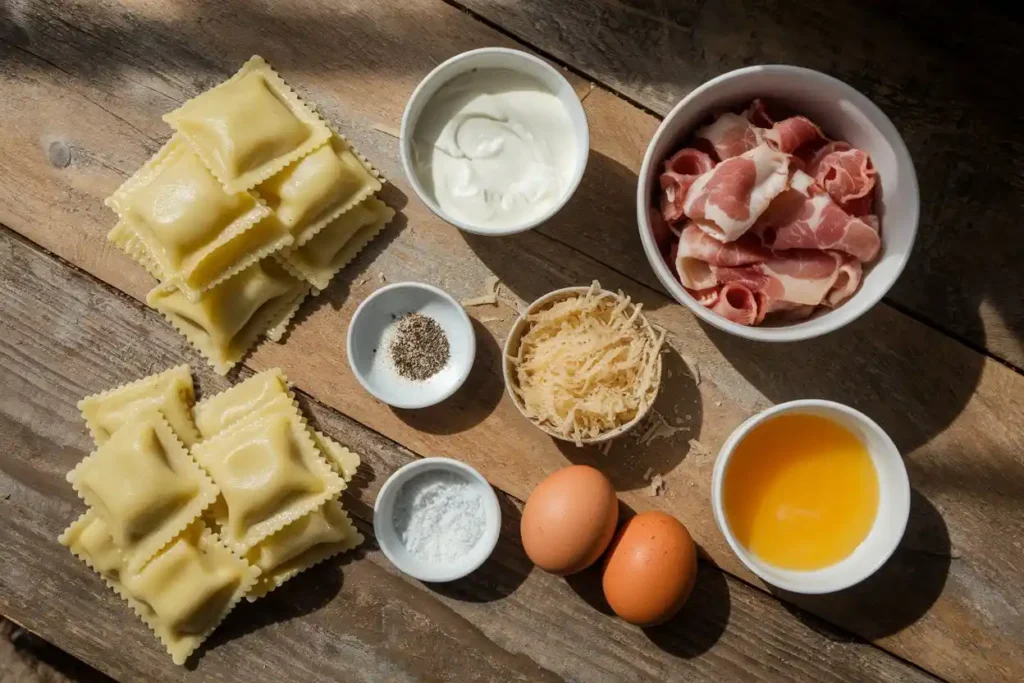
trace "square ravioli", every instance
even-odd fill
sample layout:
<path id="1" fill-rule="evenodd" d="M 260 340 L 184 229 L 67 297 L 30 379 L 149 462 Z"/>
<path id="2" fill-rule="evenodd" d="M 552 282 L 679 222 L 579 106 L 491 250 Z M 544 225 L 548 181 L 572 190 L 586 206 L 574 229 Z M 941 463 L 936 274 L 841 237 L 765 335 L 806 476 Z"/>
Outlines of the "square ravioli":
<path id="1" fill-rule="evenodd" d="M 281 529 L 248 551 L 246 559 L 261 570 L 261 576 L 246 597 L 251 602 L 265 595 L 303 571 L 326 559 L 354 548 L 363 542 L 364 538 L 355 528 L 348 515 L 336 501 L 328 501 L 324 505 Z"/>
<path id="2" fill-rule="evenodd" d="M 150 376 L 122 386 L 86 397 L 79 402 L 78 406 L 96 445 L 103 445 L 115 431 L 155 408 L 167 419 L 177 437 L 188 447 L 198 441 L 200 437 L 192 418 L 192 407 L 195 402 L 195 392 L 190 368 L 186 365 L 181 365 L 161 373 Z"/>
<path id="3" fill-rule="evenodd" d="M 145 563 L 216 500 L 218 489 L 177 438 L 166 419 L 156 410 L 132 420 L 113 433 L 109 439 L 68 473 L 67 479 L 82 498 L 108 526 L 116 544 L 137 564 Z"/>
<path id="4" fill-rule="evenodd" d="M 256 192 L 275 213 L 278 219 L 290 229 L 296 246 L 304 244 L 335 218 L 351 209 L 383 187 L 373 168 L 340 136 L 334 135 L 330 141 L 257 186 Z"/>
<path id="5" fill-rule="evenodd" d="M 193 98 L 176 110 L 162 117 L 169 125 L 184 136 L 228 192 L 239 192 L 249 189 L 278 172 L 287 165 L 311 152 L 330 138 L 330 131 L 319 115 L 303 102 L 265 60 L 255 55 L 230 79 Z"/>
<path id="6" fill-rule="evenodd" d="M 194 301 L 205 291 L 264 256 L 291 244 L 292 238 L 287 228 L 273 217 L 271 210 L 253 195 L 247 192 L 227 193 L 180 136 L 176 135 L 105 202 L 119 214 L 123 227 L 116 226 L 109 238 L 162 280 L 177 285 Z M 124 247 L 132 244 L 131 252 Z M 133 235 L 138 242 L 129 241 Z"/>
<path id="7" fill-rule="evenodd" d="M 375 197 L 370 197 L 337 218 L 302 246 L 282 251 L 278 258 L 295 275 L 304 279 L 319 290 L 325 289 L 334 275 L 351 261 L 385 226 L 394 216 L 395 211 Z"/>
<path id="8" fill-rule="evenodd" d="M 319 453 L 297 408 L 287 396 L 279 396 L 245 419 L 195 446 L 192 453 L 220 488 L 223 506 L 218 506 L 215 521 L 225 542 L 242 555 L 260 542 L 289 523 L 314 510 L 328 500 L 336 497 L 345 487 L 345 483 Z"/>
<path id="9" fill-rule="evenodd" d="M 286 396 L 295 405 L 295 400 L 286 376 L 278 367 L 257 374 L 224 392 L 205 399 L 195 406 L 195 418 L 197 426 L 203 438 L 209 438 L 221 432 L 281 396 Z M 320 432 L 310 428 L 310 434 L 317 448 L 346 483 L 351 481 L 360 463 L 358 455 Z"/>
<path id="10" fill-rule="evenodd" d="M 74 555 L 84 562 L 104 579 L 110 587 L 121 594 L 121 575 L 127 565 L 127 557 L 114 541 L 107 525 L 94 509 L 89 509 L 70 525 L 58 538 L 58 542 L 69 548 Z"/>
<path id="11" fill-rule="evenodd" d="M 217 536 L 201 523 L 193 523 L 137 572 L 131 569 L 118 549 L 102 519 L 90 510 L 66 530 L 58 540 L 104 578 L 109 586 L 125 600 L 163 643 L 175 664 L 181 665 L 252 588 L 261 572 L 223 545 Z"/>
<path id="12" fill-rule="evenodd" d="M 113 244 L 137 263 L 143 266 L 149 274 L 160 281 L 164 281 L 168 279 L 162 269 L 153 256 L 141 241 L 135 231 L 131 229 L 126 221 L 120 219 L 107 235 L 107 240 Z"/>
<path id="13" fill-rule="evenodd" d="M 274 258 L 267 258 L 251 266 L 205 293 L 198 302 L 193 302 L 175 286 L 166 284 L 156 287 L 147 295 L 147 303 L 166 317 L 203 355 L 218 373 L 225 374 L 244 356 L 261 335 L 290 318 L 301 299 L 308 290 L 308 285 L 290 274 Z"/>
<path id="14" fill-rule="evenodd" d="M 203 399 L 194 408 L 195 419 L 197 427 L 204 439 L 209 439 L 246 418 L 280 396 L 286 396 L 290 399 L 294 398 L 282 369 L 274 368 L 259 373 L 220 393 Z"/>

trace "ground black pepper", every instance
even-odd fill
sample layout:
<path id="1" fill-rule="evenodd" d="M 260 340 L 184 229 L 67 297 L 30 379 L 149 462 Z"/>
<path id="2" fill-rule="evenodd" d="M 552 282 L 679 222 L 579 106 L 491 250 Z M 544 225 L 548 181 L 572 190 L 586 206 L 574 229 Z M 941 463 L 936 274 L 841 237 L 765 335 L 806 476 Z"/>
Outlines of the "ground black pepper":
<path id="1" fill-rule="evenodd" d="M 390 357 L 400 376 L 417 381 L 425 380 L 437 373 L 448 363 L 450 351 L 449 342 L 441 326 L 432 318 L 416 313 L 409 313 L 402 316 L 398 321 L 388 349 Z"/>

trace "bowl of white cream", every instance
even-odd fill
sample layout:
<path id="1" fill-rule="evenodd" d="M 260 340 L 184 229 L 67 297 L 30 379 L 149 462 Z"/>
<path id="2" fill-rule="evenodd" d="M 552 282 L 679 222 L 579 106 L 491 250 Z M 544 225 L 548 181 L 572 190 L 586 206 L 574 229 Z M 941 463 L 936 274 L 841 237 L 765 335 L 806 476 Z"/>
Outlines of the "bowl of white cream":
<path id="1" fill-rule="evenodd" d="M 422 201 L 438 216 L 465 231 L 482 235 L 506 235 L 532 229 L 550 218 L 568 202 L 582 178 L 589 152 L 589 130 L 582 104 L 569 82 L 550 64 L 525 52 L 503 48 L 482 48 L 457 55 L 440 64 L 421 81 L 410 98 L 403 115 L 400 134 L 401 156 L 406 175 Z"/>

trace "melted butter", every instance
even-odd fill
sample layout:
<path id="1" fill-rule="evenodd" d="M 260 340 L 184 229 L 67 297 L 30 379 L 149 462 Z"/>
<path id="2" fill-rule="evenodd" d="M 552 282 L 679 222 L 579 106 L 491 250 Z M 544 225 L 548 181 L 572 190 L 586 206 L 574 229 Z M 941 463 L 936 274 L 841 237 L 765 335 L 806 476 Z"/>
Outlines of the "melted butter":
<path id="1" fill-rule="evenodd" d="M 791 414 L 773 418 L 755 427 L 735 449 L 725 472 L 723 502 L 728 523 L 739 542 L 763 560 L 780 568 L 796 570 L 815 570 L 835 564 L 851 554 L 866 537 L 873 526 L 878 506 L 879 490 L 877 475 L 869 453 L 858 437 L 846 428 L 824 417 L 804 414 Z"/>

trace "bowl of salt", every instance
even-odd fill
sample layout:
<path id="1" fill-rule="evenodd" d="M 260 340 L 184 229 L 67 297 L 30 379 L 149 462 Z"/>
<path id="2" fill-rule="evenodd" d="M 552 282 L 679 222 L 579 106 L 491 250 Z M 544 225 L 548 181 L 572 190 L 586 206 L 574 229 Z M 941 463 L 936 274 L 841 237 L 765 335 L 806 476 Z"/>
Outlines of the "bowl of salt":
<path id="1" fill-rule="evenodd" d="M 381 489 L 374 506 L 374 533 L 384 555 L 401 571 L 421 581 L 436 583 L 452 581 L 465 577 L 483 564 L 495 549 L 501 526 L 501 514 L 496 494 L 485 478 L 473 468 L 454 459 L 434 457 L 417 460 L 402 467 L 389 477 Z"/>

